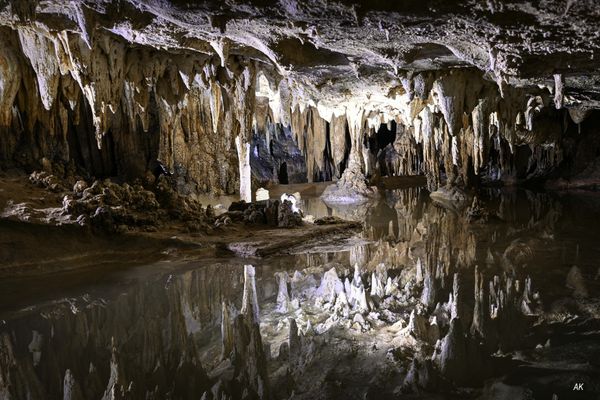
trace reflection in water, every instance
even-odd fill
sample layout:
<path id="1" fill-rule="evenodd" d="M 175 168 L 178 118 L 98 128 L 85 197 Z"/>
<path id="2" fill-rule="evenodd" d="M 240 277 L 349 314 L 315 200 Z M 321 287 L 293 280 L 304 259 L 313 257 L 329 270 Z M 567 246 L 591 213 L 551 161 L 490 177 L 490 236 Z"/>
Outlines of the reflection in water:
<path id="1" fill-rule="evenodd" d="M 22 399 L 165 398 L 362 398 L 428 397 L 431 392 L 460 398 L 553 398 L 570 398 L 574 382 L 583 382 L 588 393 L 598 395 L 600 347 L 599 270 L 600 249 L 595 241 L 600 232 L 598 199 L 592 197 L 491 189 L 479 195 L 478 202 L 464 212 L 450 211 L 433 203 L 421 187 L 385 192 L 379 203 L 343 209 L 329 207 L 316 198 L 302 198 L 305 213 L 317 216 L 332 215 L 366 221 L 360 237 L 323 251 L 252 261 L 256 268 L 256 285 L 261 331 L 248 313 L 241 313 L 246 259 L 205 259 L 192 263 L 173 260 L 119 275 L 119 280 L 87 285 L 66 298 L 57 295 L 42 303 L 29 302 L 25 309 L 5 306 L 0 318 L 0 398 Z M 252 300 L 251 286 L 246 278 L 246 298 Z M 6 288 L 19 282 L 3 282 Z"/>

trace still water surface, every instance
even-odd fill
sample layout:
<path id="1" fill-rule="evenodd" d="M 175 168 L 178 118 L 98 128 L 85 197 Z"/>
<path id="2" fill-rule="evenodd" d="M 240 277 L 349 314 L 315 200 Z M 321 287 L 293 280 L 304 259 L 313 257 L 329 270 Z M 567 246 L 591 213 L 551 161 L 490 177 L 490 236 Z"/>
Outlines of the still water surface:
<path id="1" fill-rule="evenodd" d="M 583 378 L 593 382 L 599 367 L 600 351 L 598 332 L 600 287 L 600 195 L 587 193 L 546 193 L 512 189 L 488 189 L 480 196 L 488 216 L 485 221 L 467 219 L 464 214 L 440 207 L 431 201 L 426 190 L 418 187 L 385 191 L 379 202 L 358 206 L 336 207 L 326 205 L 305 187 L 300 204 L 304 212 L 318 217 L 331 215 L 365 222 L 362 231 L 349 240 L 330 241 L 293 255 L 251 260 L 179 247 L 174 243 L 132 238 L 89 238 L 75 230 L 0 222 L 0 260 L 3 265 L 33 267 L 41 271 L 39 275 L 0 280 L 0 392 L 12 393 L 13 398 L 63 399 L 66 370 L 78 381 L 85 398 L 101 398 L 111 375 L 111 361 L 118 357 L 119 372 L 137 386 L 133 393 L 154 393 L 155 398 L 166 397 L 178 375 L 191 380 L 196 372 L 181 360 L 198 357 L 207 371 L 216 365 L 220 346 L 221 303 L 225 300 L 241 305 L 244 264 L 255 264 L 264 340 L 275 349 L 279 339 L 273 311 L 278 289 L 275 273 L 283 271 L 292 272 L 310 267 L 349 269 L 358 263 L 363 271 L 373 271 L 381 262 L 398 274 L 415 267 L 417 262 L 439 281 L 433 301 L 443 302 L 451 291 L 453 273 L 460 273 L 467 288 L 465 307 L 472 309 L 475 265 L 487 277 L 509 273 L 522 282 L 530 278 L 542 312 L 564 322 L 540 333 L 531 325 L 528 339 L 518 342 L 512 355 L 530 361 L 534 359 L 548 366 L 547 372 L 537 367 L 515 373 L 506 372 L 506 382 L 527 387 L 542 397 L 565 389 L 560 381 L 572 379 L 571 373 L 561 373 L 559 369 L 580 368 Z M 535 346 L 550 339 L 554 350 L 535 353 Z M 511 335 L 510 329 L 499 334 Z"/>

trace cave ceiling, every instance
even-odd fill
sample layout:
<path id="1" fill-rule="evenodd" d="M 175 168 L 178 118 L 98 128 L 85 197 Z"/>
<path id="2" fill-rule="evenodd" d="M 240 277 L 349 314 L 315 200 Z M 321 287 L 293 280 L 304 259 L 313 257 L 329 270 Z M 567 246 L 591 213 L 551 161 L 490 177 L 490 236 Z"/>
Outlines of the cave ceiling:
<path id="1" fill-rule="evenodd" d="M 0 14 L 0 24 L 16 28 L 27 24 L 50 33 L 67 30 L 80 35 L 85 42 L 92 42 L 96 35 L 113 35 L 135 46 L 151 47 L 172 53 L 202 58 L 218 57 L 225 61 L 228 57 L 237 56 L 255 60 L 274 87 L 282 79 L 288 80 L 297 97 L 331 106 L 347 101 L 367 101 L 402 89 L 402 81 L 416 72 L 453 68 L 476 68 L 484 73 L 485 78 L 496 83 L 528 88 L 544 87 L 553 92 L 557 74 L 564 83 L 564 105 L 569 108 L 597 108 L 600 104 L 600 33 L 597 23 L 600 18 L 600 8 L 595 0 L 565 1 L 554 0 L 529 2 L 482 0 L 460 1 L 413 0 L 403 1 L 260 0 L 228 1 L 170 1 L 148 0 L 94 1 L 14 1 L 3 4 Z"/>

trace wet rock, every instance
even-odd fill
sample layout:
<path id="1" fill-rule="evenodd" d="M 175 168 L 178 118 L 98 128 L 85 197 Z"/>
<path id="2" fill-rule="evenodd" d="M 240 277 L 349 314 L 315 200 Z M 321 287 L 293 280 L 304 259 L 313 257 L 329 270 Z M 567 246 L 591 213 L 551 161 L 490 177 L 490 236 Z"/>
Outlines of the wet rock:
<path id="1" fill-rule="evenodd" d="M 455 186 L 444 186 L 435 191 L 430 194 L 431 199 L 442 206 L 451 210 L 455 210 L 455 211 L 463 209 L 466 205 L 468 201 L 468 195 L 461 189 Z"/>
<path id="2" fill-rule="evenodd" d="M 415 357 L 412 361 L 408 372 L 404 380 L 404 386 L 414 393 L 422 390 L 427 391 L 433 391 L 439 388 L 439 377 L 433 366 L 432 360 L 428 359 L 422 360 L 422 361 Z"/>
<path id="3" fill-rule="evenodd" d="M 580 269 L 576 266 L 572 266 L 567 275 L 566 282 L 567 287 L 573 290 L 573 295 L 576 297 L 584 298 L 588 297 L 589 293 L 587 287 L 586 281 Z"/>
<path id="4" fill-rule="evenodd" d="M 80 196 L 82 195 L 84 190 L 88 188 L 88 183 L 82 180 L 78 180 L 74 185 L 73 187 L 73 191 L 76 195 Z"/>
<path id="5" fill-rule="evenodd" d="M 87 215 L 83 214 L 78 216 L 76 221 L 80 226 L 85 227 L 89 226 L 90 222 L 90 218 Z"/>
<path id="6" fill-rule="evenodd" d="M 214 220 L 216 215 L 215 214 L 214 208 L 210 205 L 207 205 L 205 212 L 206 218 L 210 220 Z"/>
<path id="7" fill-rule="evenodd" d="M 228 211 L 244 211 L 250 207 L 251 203 L 247 203 L 246 201 L 242 200 L 237 202 L 232 202 L 228 209 Z"/>
<path id="8" fill-rule="evenodd" d="M 471 206 L 468 207 L 466 211 L 466 217 L 468 222 L 473 223 L 487 223 L 490 218 L 489 212 L 484 208 L 480 200 L 476 197 L 474 197 Z"/>
<path id="9" fill-rule="evenodd" d="M 56 176 L 49 173 L 45 171 L 37 171 L 32 173 L 29 177 L 30 182 L 35 185 L 39 187 L 45 188 L 53 192 L 61 192 L 66 190 L 61 181 Z"/>
<path id="10" fill-rule="evenodd" d="M 270 226 L 278 226 L 279 214 L 279 207 L 280 203 L 277 199 L 273 201 L 268 201 L 264 211 L 265 213 L 266 224 Z"/>
<path id="11" fill-rule="evenodd" d="M 509 266 L 514 267 L 520 267 L 525 266 L 528 262 L 532 258 L 533 254 L 531 243 L 519 238 L 511 242 L 509 246 L 506 249 L 503 254 L 504 259 L 508 262 Z"/>
<path id="12" fill-rule="evenodd" d="M 282 204 L 283 202 L 287 201 L 291 203 L 291 208 L 293 212 L 300 212 L 300 211 L 297 204 L 299 198 L 299 194 L 298 193 L 294 194 L 285 193 L 281 195 L 280 200 Z"/>
<path id="13" fill-rule="evenodd" d="M 248 223 L 253 224 L 261 224 L 266 222 L 266 219 L 264 213 L 260 210 L 254 210 L 248 215 L 247 219 Z"/>
<path id="14" fill-rule="evenodd" d="M 279 204 L 278 211 L 278 226 L 282 228 L 290 228 L 303 225 L 302 217 L 301 213 L 293 211 L 294 205 L 290 200 L 285 200 Z"/>
<path id="15" fill-rule="evenodd" d="M 107 232 L 116 232 L 116 227 L 113 215 L 109 209 L 105 207 L 98 207 L 90 217 L 90 221 L 93 227 L 96 229 Z"/>

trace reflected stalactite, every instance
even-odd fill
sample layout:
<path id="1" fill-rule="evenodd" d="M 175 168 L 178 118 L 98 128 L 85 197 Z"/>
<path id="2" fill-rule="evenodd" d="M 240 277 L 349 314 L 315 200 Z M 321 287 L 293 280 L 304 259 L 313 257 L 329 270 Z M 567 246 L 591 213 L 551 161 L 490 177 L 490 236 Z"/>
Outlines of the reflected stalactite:
<path id="1" fill-rule="evenodd" d="M 15 398 L 45 399 L 51 397 L 61 398 L 68 393 L 74 396 L 81 391 L 83 398 L 164 398 L 171 395 L 180 398 L 201 397 L 210 387 L 211 383 L 204 370 L 200 355 L 200 347 L 208 345 L 207 339 L 214 337 L 221 321 L 222 297 L 239 301 L 242 290 L 242 276 L 234 266 L 216 266 L 167 277 L 134 288 L 107 301 L 102 298 L 90 299 L 86 296 L 78 299 L 70 299 L 45 311 L 43 307 L 32 318 L 26 315 L 3 327 L 2 358 L 0 364 L 1 388 Z M 32 336 L 31 326 L 36 326 L 42 337 L 39 347 L 40 357 L 39 365 L 34 366 L 34 359 L 27 348 Z M 196 378 L 192 380 L 186 378 L 192 375 Z"/>
<path id="2" fill-rule="evenodd" d="M 311 396 L 324 391 L 346 392 L 318 378 L 336 373 L 344 362 L 361 372 L 360 366 L 373 365 L 363 378 L 397 373 L 398 379 L 382 384 L 382 390 L 410 393 L 425 390 L 444 393 L 464 386 L 478 388 L 488 379 L 498 379 L 507 372 L 507 356 L 546 343 L 565 300 L 558 302 L 547 296 L 547 272 L 531 266 L 529 261 L 560 250 L 555 245 L 565 210 L 556 198 L 544 193 L 492 190 L 478 194 L 476 205 L 488 215 L 487 219 L 474 218 L 472 209 L 459 212 L 436 205 L 420 188 L 390 192 L 367 210 L 364 233 L 338 248 L 289 256 L 276 265 L 246 266 L 221 263 L 163 277 L 102 298 L 82 297 L 27 312 L 3 325 L 0 352 L 0 388 L 15 397 L 45 398 L 51 396 L 126 398 L 192 398 L 204 395 L 208 398 L 278 398 L 301 392 Z M 587 269 L 573 267 L 560 278 L 564 294 L 586 302 L 594 290 L 584 278 Z M 76 360 L 63 355 L 78 353 Z M 195 376 L 194 380 L 177 378 Z"/>

